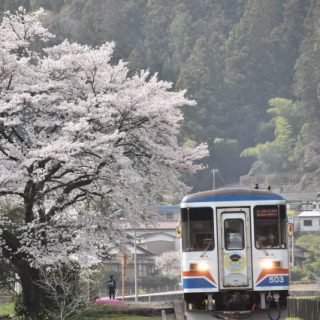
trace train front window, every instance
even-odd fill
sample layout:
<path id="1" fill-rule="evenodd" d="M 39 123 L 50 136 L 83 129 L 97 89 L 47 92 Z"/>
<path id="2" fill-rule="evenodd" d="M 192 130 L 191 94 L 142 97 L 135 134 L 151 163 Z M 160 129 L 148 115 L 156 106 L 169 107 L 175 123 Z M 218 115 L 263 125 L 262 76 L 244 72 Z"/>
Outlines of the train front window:
<path id="1" fill-rule="evenodd" d="M 287 245 L 286 240 L 286 209 L 285 205 L 273 205 L 269 206 L 256 206 L 254 210 L 254 216 L 255 238 L 255 245 L 257 249 L 265 249 L 270 248 L 274 249 L 281 248 L 286 248 Z"/>
<path id="2" fill-rule="evenodd" d="M 181 212 L 182 228 L 182 251 L 210 251 L 214 249 L 213 222 L 213 212 L 212 208 L 183 208 Z"/>
<path id="3" fill-rule="evenodd" d="M 240 250 L 244 249 L 244 221 L 241 219 L 227 219 L 225 220 L 224 221 L 224 234 L 225 248 L 228 250 Z"/>

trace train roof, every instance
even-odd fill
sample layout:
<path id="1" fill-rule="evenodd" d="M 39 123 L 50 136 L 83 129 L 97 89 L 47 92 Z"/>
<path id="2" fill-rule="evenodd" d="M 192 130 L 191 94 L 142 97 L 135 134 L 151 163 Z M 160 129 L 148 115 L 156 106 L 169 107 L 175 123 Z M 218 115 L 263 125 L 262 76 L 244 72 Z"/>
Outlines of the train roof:
<path id="1" fill-rule="evenodd" d="M 257 189 L 235 188 L 225 188 L 223 189 L 211 190 L 197 193 L 193 194 L 187 196 L 182 199 L 181 203 L 209 202 L 215 202 L 238 201 L 265 201 L 269 200 L 270 201 L 285 200 L 281 194 Z"/>

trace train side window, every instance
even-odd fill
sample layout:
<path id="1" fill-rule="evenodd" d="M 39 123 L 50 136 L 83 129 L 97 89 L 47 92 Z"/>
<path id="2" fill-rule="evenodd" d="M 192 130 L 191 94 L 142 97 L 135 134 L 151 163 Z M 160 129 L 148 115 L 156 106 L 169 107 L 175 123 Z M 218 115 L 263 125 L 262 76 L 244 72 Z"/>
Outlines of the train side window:
<path id="1" fill-rule="evenodd" d="M 227 250 L 240 250 L 244 249 L 244 221 L 241 219 L 228 219 L 224 220 L 224 240 L 225 244 L 224 245 Z"/>
<path id="2" fill-rule="evenodd" d="M 285 205 L 271 205 L 269 206 L 256 206 L 254 209 L 254 217 L 255 239 L 255 245 L 257 249 L 264 249 L 271 248 L 273 249 L 286 248 L 287 245 L 286 240 L 286 210 Z"/>
<path id="3" fill-rule="evenodd" d="M 182 251 L 210 251 L 214 249 L 213 216 L 213 208 L 183 208 L 181 211 L 182 242 Z"/>

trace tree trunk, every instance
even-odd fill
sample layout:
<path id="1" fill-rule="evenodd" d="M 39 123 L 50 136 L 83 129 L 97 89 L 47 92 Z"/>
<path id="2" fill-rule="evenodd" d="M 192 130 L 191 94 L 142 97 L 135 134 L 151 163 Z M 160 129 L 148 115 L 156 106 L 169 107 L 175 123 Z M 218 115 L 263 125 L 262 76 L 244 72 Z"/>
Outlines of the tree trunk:
<path id="1" fill-rule="evenodd" d="M 27 312 L 27 316 L 32 320 L 43 320 L 44 308 L 43 301 L 45 296 L 42 289 L 36 285 L 40 278 L 39 275 L 39 271 L 31 267 L 27 261 L 28 257 L 22 253 L 17 253 L 18 249 L 20 248 L 20 244 L 14 233 L 10 232 L 10 230 L 4 229 L 2 235 L 5 242 L 6 246 L 3 247 L 3 254 L 5 258 L 9 259 L 14 268 L 16 274 L 18 274 L 22 288 L 22 294 L 23 302 L 25 306 Z M 11 249 L 9 251 L 7 247 Z"/>
<path id="2" fill-rule="evenodd" d="M 33 320 L 43 320 L 43 298 L 44 296 L 40 287 L 38 287 L 36 283 L 38 282 L 39 278 L 39 274 L 37 270 L 32 268 L 25 262 L 20 261 L 19 265 L 16 265 L 17 271 L 21 282 L 23 302 L 26 308 L 28 316 Z"/>

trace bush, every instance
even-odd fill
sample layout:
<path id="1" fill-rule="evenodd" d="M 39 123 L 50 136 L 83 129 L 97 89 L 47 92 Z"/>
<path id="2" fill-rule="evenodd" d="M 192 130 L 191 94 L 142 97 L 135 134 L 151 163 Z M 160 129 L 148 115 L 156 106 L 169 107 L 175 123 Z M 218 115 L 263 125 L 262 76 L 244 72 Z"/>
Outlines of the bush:
<path id="1" fill-rule="evenodd" d="M 310 272 L 298 266 L 293 266 L 290 271 L 291 277 L 290 281 L 297 281 L 310 279 L 311 274 L 310 273 Z"/>

